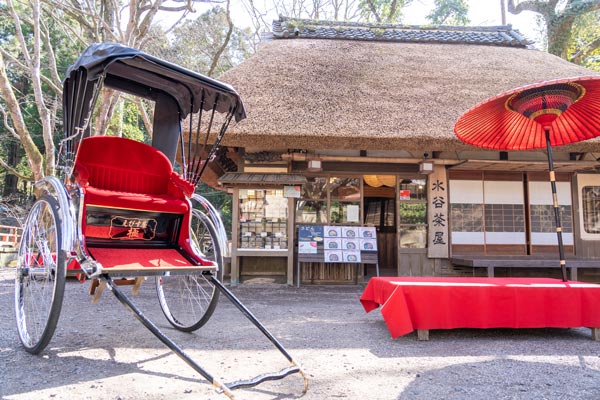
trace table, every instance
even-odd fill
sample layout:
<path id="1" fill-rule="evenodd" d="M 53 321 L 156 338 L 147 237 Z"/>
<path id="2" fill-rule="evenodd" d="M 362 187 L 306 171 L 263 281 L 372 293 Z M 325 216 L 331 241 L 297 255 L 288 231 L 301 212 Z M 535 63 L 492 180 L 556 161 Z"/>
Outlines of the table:
<path id="1" fill-rule="evenodd" d="M 545 278 L 421 277 L 376 277 L 371 279 L 362 294 L 360 300 L 366 312 L 370 312 L 380 306 L 383 317 L 393 339 L 418 329 L 420 340 L 427 340 L 429 329 L 478 328 L 531 328 L 554 327 L 560 328 L 581 327 L 592 327 L 592 338 L 600 341 L 600 285 L 574 281 L 564 282 L 558 279 Z"/>

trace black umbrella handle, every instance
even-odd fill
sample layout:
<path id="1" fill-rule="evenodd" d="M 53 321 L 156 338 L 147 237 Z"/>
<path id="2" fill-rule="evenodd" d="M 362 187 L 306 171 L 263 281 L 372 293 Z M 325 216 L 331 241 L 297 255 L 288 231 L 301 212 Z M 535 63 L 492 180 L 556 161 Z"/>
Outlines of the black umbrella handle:
<path id="1" fill-rule="evenodd" d="M 566 266 L 566 262 L 564 252 L 564 247 L 562 235 L 562 226 L 557 194 L 556 179 L 554 169 L 552 150 L 550 139 L 550 130 L 545 129 L 546 144 L 548 157 L 549 175 L 551 185 L 555 220 L 556 230 L 558 242 L 559 250 L 560 264 L 562 276 L 562 280 L 566 282 L 567 281 Z"/>

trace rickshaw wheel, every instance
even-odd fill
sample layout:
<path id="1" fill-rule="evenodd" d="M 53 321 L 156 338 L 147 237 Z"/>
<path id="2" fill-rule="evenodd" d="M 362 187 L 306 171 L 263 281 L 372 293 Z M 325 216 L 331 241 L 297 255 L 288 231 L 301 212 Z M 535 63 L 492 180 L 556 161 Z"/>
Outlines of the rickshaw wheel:
<path id="1" fill-rule="evenodd" d="M 217 304 L 219 293 L 206 275 L 199 273 L 184 275 L 172 275 L 168 274 L 157 277 L 156 282 L 158 297 L 161 308 L 167 319 L 176 329 L 187 332 L 195 331 L 204 325 L 210 318 Z M 193 209 L 191 221 L 191 236 L 196 252 L 204 258 L 218 263 L 219 267 L 218 271 L 214 273 L 217 279 L 221 281 L 223 274 L 223 265 L 222 252 L 216 235 L 216 231 L 210 219 L 203 213 Z"/>
<path id="2" fill-rule="evenodd" d="M 33 354 L 38 354 L 47 346 L 53 335 L 61 312 L 65 286 L 66 274 L 66 266 L 65 255 L 60 246 L 62 235 L 60 221 L 59 206 L 57 200 L 48 195 L 43 195 L 34 204 L 28 215 L 19 247 L 15 286 L 15 306 L 17 327 L 20 339 L 26 351 Z"/>

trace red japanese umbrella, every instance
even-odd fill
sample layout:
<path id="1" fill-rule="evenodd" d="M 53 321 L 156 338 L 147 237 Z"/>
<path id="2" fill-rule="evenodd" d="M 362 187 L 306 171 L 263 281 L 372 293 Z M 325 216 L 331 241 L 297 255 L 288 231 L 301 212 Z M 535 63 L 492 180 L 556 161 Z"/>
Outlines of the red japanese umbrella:
<path id="1" fill-rule="evenodd" d="M 574 78 L 546 81 L 518 88 L 493 97 L 477 105 L 466 112 L 458 119 L 454 129 L 458 138 L 468 144 L 492 150 L 520 150 L 547 149 L 550 181 L 552 190 L 555 220 L 559 249 L 560 263 L 563 281 L 566 281 L 566 265 L 562 235 L 562 228 L 558 203 L 552 153 L 552 146 L 567 145 L 600 136 L 600 76 L 584 76 Z"/>

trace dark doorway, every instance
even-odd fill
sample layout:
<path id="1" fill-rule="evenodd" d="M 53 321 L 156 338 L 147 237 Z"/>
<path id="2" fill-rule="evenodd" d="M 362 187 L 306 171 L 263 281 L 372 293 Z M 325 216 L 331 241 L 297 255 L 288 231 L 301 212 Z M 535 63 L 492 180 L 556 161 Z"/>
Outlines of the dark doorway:
<path id="1" fill-rule="evenodd" d="M 379 265 L 382 275 L 396 275 L 397 267 L 397 242 L 396 211 L 396 180 L 395 176 L 377 176 L 364 176 L 363 196 L 364 200 L 364 208 L 363 212 L 364 218 L 363 222 L 365 226 L 375 226 L 377 230 L 377 240 Z"/>

